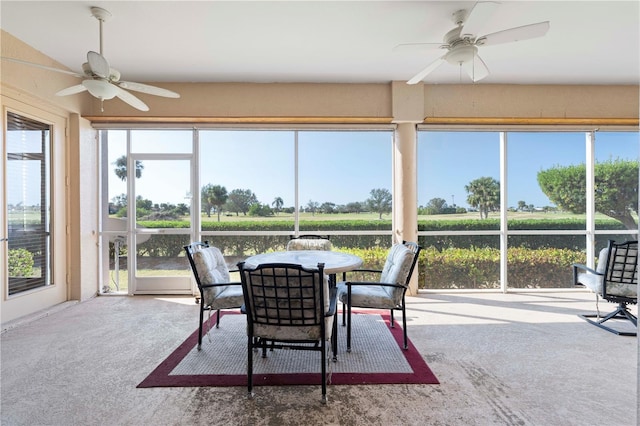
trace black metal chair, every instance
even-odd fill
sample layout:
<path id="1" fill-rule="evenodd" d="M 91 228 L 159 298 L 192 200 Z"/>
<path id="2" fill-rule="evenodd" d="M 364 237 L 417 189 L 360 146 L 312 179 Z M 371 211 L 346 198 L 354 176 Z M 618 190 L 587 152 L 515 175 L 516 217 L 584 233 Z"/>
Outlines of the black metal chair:
<path id="1" fill-rule="evenodd" d="M 605 324 L 608 320 L 616 319 L 629 320 L 637 329 L 637 317 L 629 311 L 628 306 L 637 303 L 637 280 L 638 242 L 634 240 L 616 244 L 613 240 L 609 240 L 608 247 L 600 251 L 597 266 L 595 270 L 581 264 L 572 264 L 574 285 L 582 285 L 593 291 L 596 295 L 596 302 L 597 314 L 585 315 L 579 315 L 592 324 L 615 334 L 629 336 L 636 336 L 638 332 L 620 331 Z M 598 303 L 599 297 L 618 305 L 614 311 L 602 317 L 599 310 Z"/>
<path id="2" fill-rule="evenodd" d="M 287 245 L 287 251 L 296 250 L 324 250 L 328 251 L 332 250 L 332 244 L 328 235 L 318 235 L 306 234 L 308 235 L 292 236 L 291 235 L 290 240 Z"/>
<path id="3" fill-rule="evenodd" d="M 351 311 L 352 307 L 380 309 L 389 309 L 391 326 L 394 327 L 394 310 L 400 310 L 402 314 L 404 341 L 404 349 L 408 348 L 406 320 L 405 295 L 421 249 L 415 242 L 402 241 L 402 244 L 394 244 L 388 254 L 383 270 L 359 269 L 343 274 L 343 281 L 337 284 L 338 292 L 338 298 L 343 304 L 343 327 L 345 323 L 345 310 L 348 318 L 347 325 L 347 352 L 351 352 Z M 380 278 L 378 282 L 347 281 L 348 274 L 361 272 L 379 274 Z"/>
<path id="4" fill-rule="evenodd" d="M 204 313 L 205 309 L 209 311 L 209 320 L 212 310 L 216 310 L 216 328 L 220 327 L 220 309 L 236 309 L 241 307 L 244 302 L 241 282 L 230 282 L 229 270 L 222 254 L 218 248 L 211 246 L 206 242 L 195 242 L 184 247 L 195 279 L 200 293 L 199 298 L 200 311 L 199 318 L 199 335 L 197 349 L 201 350 Z"/>
<path id="5" fill-rule="evenodd" d="M 300 265 L 283 263 L 261 264 L 253 269 L 246 267 L 242 261 L 238 265 L 240 272 L 245 301 L 243 309 L 247 317 L 247 361 L 248 395 L 253 398 L 253 351 L 261 348 L 263 357 L 266 357 L 266 349 L 280 348 L 317 351 L 321 352 L 322 404 L 326 403 L 326 366 L 327 348 L 326 343 L 330 338 L 333 349 L 333 361 L 337 356 L 337 339 L 335 315 L 336 309 L 336 288 L 330 289 L 324 270 L 324 264 L 319 263 L 315 269 L 306 269 Z"/>

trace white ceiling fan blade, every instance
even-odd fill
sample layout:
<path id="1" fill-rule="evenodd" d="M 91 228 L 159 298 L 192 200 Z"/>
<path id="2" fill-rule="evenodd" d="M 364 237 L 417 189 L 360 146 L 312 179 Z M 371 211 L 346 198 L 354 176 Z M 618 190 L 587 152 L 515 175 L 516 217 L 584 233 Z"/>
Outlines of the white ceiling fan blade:
<path id="1" fill-rule="evenodd" d="M 406 43 L 400 44 L 395 46 L 391 51 L 399 53 L 404 52 L 413 52 L 426 51 L 436 49 L 441 47 L 443 43 Z"/>
<path id="2" fill-rule="evenodd" d="M 478 2 L 469 13 L 465 20 L 460 34 L 462 35 L 466 34 L 473 35 L 477 35 L 491 15 L 492 15 L 501 3 L 495 2 Z"/>
<path id="3" fill-rule="evenodd" d="M 178 93 L 165 89 L 154 86 L 149 85 L 140 83 L 122 81 L 117 83 L 121 88 L 139 92 L 157 96 L 160 96 L 170 98 L 180 98 L 180 95 Z"/>
<path id="4" fill-rule="evenodd" d="M 57 96 L 66 96 L 75 94 L 83 92 L 87 90 L 88 90 L 83 84 L 79 84 L 79 85 L 72 86 L 61 90 L 54 94 Z"/>
<path id="5" fill-rule="evenodd" d="M 116 96 L 131 106 L 139 110 L 144 111 L 149 111 L 149 107 L 142 101 L 138 98 L 132 94 L 121 88 L 117 86 L 113 85 L 117 91 Z"/>
<path id="6" fill-rule="evenodd" d="M 549 21 L 545 21 L 537 23 L 509 29 L 485 35 L 478 38 L 477 43 L 479 45 L 492 45 L 504 43 L 520 41 L 544 36 L 550 28 L 550 24 Z"/>
<path id="7" fill-rule="evenodd" d="M 8 57 L 1 57 L 0 59 L 12 62 L 26 65 L 47 70 L 66 74 L 71 75 L 81 78 L 85 76 L 76 72 L 64 70 L 59 68 L 51 67 L 38 64 L 17 59 Z"/>
<path id="8" fill-rule="evenodd" d="M 106 59 L 102 55 L 98 53 L 93 51 L 88 51 L 87 58 L 90 68 L 94 75 L 103 78 L 109 78 L 110 72 L 110 67 Z"/>
<path id="9" fill-rule="evenodd" d="M 433 62 L 424 69 L 417 74 L 406 83 L 409 84 L 416 84 L 423 80 L 426 76 L 432 72 L 437 68 L 444 62 L 445 62 L 444 57 L 440 57 Z"/>
<path id="10" fill-rule="evenodd" d="M 474 82 L 480 81 L 489 75 L 489 71 L 486 65 L 479 55 L 475 54 L 473 60 L 462 63 L 462 66 L 465 71 Z"/>

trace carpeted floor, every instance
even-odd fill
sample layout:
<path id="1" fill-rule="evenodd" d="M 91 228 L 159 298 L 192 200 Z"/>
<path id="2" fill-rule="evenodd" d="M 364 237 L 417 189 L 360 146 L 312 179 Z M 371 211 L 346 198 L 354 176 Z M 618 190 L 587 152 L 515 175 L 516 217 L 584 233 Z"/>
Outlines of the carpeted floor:
<path id="1" fill-rule="evenodd" d="M 403 336 L 401 326 L 389 327 L 389 314 L 373 313 L 353 314 L 352 352 L 345 353 L 346 328 L 338 325 L 338 362 L 328 362 L 328 368 L 330 384 L 338 385 L 357 384 L 437 384 L 438 380 L 410 341 L 408 350 L 401 349 Z M 214 328 L 203 339 L 202 350 L 196 349 L 198 334 L 197 329 L 154 370 L 138 387 L 235 386 L 246 386 L 247 358 L 246 347 L 245 316 L 230 312 L 222 316 L 219 329 Z M 320 356 L 318 352 L 290 350 L 268 351 L 267 358 L 254 357 L 254 384 L 267 386 L 284 385 L 307 385 L 320 383 Z"/>

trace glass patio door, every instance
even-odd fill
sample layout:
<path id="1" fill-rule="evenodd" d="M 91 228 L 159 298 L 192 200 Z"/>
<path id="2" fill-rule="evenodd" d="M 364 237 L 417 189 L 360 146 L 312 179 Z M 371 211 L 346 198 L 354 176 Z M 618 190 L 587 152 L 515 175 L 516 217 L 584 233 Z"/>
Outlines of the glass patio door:
<path id="1" fill-rule="evenodd" d="M 134 179 L 128 179 L 129 189 L 129 205 L 136 205 L 135 214 L 129 214 L 130 237 L 129 246 L 136 250 L 128 250 L 128 254 L 130 294 L 191 294 L 191 273 L 188 261 L 184 254 L 183 246 L 190 243 L 193 219 L 192 202 L 192 181 L 193 159 L 191 154 L 132 154 L 129 159 L 131 174 L 137 168 L 143 167 L 144 171 Z"/>

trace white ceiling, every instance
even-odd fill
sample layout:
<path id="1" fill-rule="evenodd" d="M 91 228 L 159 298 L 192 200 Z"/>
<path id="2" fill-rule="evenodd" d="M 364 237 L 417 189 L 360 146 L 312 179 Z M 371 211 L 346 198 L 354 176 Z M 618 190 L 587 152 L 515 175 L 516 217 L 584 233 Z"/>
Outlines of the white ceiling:
<path id="1" fill-rule="evenodd" d="M 255 1 L 68 1 L 2 1 L 0 5 L 0 26 L 4 30 L 75 71 L 80 71 L 88 50 L 99 51 L 99 22 L 91 16 L 90 6 L 106 8 L 113 16 L 104 26 L 104 55 L 125 80 L 143 82 L 304 82 L 377 83 L 409 79 L 445 52 L 439 49 L 420 52 L 400 53 L 392 51 L 397 44 L 417 42 L 441 42 L 445 33 L 454 27 L 451 16 L 456 10 L 473 8 L 475 1 Z M 477 84 L 638 84 L 640 79 L 640 14 L 638 1 L 504 1 L 486 22 L 481 34 L 548 20 L 551 28 L 545 37 L 513 43 L 480 47 L 480 54 L 492 74 Z M 425 83 L 473 83 L 455 66 L 444 64 L 426 78 Z"/>

